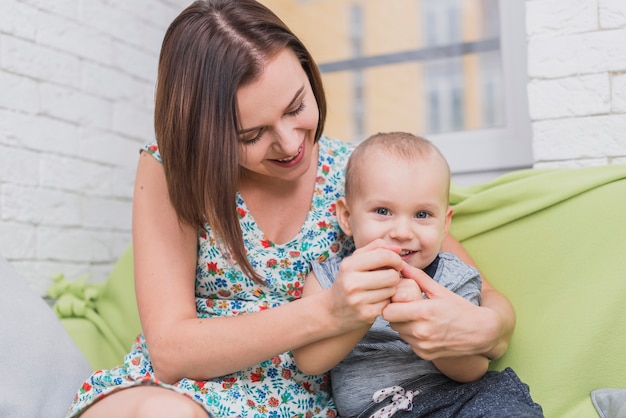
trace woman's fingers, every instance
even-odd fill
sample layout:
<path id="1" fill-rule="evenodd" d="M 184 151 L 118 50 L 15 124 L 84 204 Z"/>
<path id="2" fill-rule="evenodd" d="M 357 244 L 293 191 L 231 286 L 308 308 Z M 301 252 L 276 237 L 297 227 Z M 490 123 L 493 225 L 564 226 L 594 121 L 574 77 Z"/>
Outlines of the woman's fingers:
<path id="1" fill-rule="evenodd" d="M 470 351 L 475 332 L 475 319 L 479 313 L 480 308 L 431 279 L 421 270 L 405 265 L 402 269 L 402 274 L 409 280 L 414 280 L 417 285 L 428 299 L 421 299 L 410 302 L 398 303 L 394 300 L 383 308 L 383 318 L 388 321 L 393 329 L 399 333 L 402 339 L 409 343 L 418 356 L 428 360 L 441 357 L 455 356 Z"/>
<path id="2" fill-rule="evenodd" d="M 365 323 L 372 323 L 376 317 L 381 315 L 384 308 L 395 293 L 397 284 L 401 281 L 399 271 L 402 267 L 402 261 L 397 252 L 385 244 L 381 239 L 355 251 L 350 257 L 345 258 L 342 262 L 335 282 L 332 288 L 332 294 L 335 301 L 336 315 L 345 318 L 345 323 L 361 325 Z"/>
<path id="3" fill-rule="evenodd" d="M 459 296 L 455 294 L 445 287 L 441 285 L 431 278 L 423 271 L 407 264 L 403 262 L 401 272 L 405 278 L 414 280 L 423 293 L 424 292 L 428 299 L 441 298 L 446 298 L 450 297 L 455 298 L 459 298 Z"/>
<path id="4" fill-rule="evenodd" d="M 353 272 L 345 274 L 341 285 L 346 296 L 354 303 L 362 302 L 367 303 L 375 303 L 384 300 L 389 300 L 395 293 L 397 284 L 400 280 L 399 274 L 396 270 L 390 269 L 383 269 L 379 270 L 362 272 Z"/>
<path id="5" fill-rule="evenodd" d="M 424 359 L 429 360 L 439 357 L 453 356 L 458 353 L 449 350 L 454 331 L 450 328 L 451 318 L 457 316 L 451 312 L 446 310 L 442 304 L 435 300 L 425 300 L 405 303 L 389 303 L 383 310 L 383 318 L 389 322 L 392 329 L 399 333 L 401 338 L 409 344 L 417 355 Z M 452 310 L 455 306 L 447 306 Z"/>
<path id="6" fill-rule="evenodd" d="M 378 239 L 357 250 L 351 255 L 343 260 L 341 266 L 343 271 L 372 271 L 390 268 L 399 272 L 403 267 L 404 263 L 399 255 L 399 247 L 390 246 L 382 240 Z"/>

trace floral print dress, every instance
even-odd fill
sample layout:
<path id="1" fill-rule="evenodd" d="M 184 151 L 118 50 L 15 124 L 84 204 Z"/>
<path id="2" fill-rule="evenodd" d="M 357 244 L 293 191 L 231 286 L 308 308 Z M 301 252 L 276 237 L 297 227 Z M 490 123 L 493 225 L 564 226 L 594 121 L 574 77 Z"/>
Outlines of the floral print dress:
<path id="1" fill-rule="evenodd" d="M 197 315 L 203 318 L 240 315 L 277 307 L 300 297 L 304 281 L 312 260 L 321 261 L 352 252 L 352 243 L 340 230 L 335 217 L 335 202 L 343 193 L 345 166 L 352 147 L 343 142 L 322 137 L 320 143 L 316 185 L 310 211 L 299 234 L 287 244 L 275 245 L 266 238 L 253 219 L 240 195 L 237 198 L 237 209 L 249 259 L 252 265 L 267 281 L 263 286 L 245 277 L 237 265 L 222 254 L 208 225 L 198 236 L 198 259 L 195 289 Z M 329 395 L 329 375 L 305 375 L 297 369 L 291 353 L 283 353 L 245 370 L 207 381 L 182 380 L 173 385 L 167 385 L 155 378 L 143 333 L 134 343 L 122 366 L 109 370 L 97 370 L 80 388 L 68 412 L 68 417 L 77 416 L 95 401 L 119 389 L 144 384 L 151 384 L 169 388 L 197 400 L 215 417 L 335 417 L 336 412 Z M 154 141 L 143 148 L 160 161 L 158 147 Z"/>

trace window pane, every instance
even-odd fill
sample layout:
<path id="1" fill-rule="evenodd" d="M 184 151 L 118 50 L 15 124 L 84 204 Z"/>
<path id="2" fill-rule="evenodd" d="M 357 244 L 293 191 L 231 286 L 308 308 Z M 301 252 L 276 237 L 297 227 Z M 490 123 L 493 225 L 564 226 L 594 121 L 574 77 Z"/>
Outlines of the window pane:
<path id="1" fill-rule="evenodd" d="M 359 141 L 370 134 L 381 131 L 404 130 L 429 137 L 444 151 L 454 172 L 460 173 L 525 166 L 531 162 L 530 131 L 526 102 L 524 4 L 524 0 L 260 0 L 279 14 L 307 45 L 319 65 L 326 88 L 328 107 L 326 133 L 350 141 Z"/>
<path id="2" fill-rule="evenodd" d="M 298 22 L 288 22 L 307 42 L 318 62 L 324 78 L 339 77 L 348 83 L 343 89 L 327 88 L 330 109 L 328 130 L 346 133 L 345 139 L 357 140 L 374 131 L 403 129 L 425 134 L 485 128 L 502 125 L 504 108 L 500 59 L 498 2 L 494 0 L 343 0 L 283 1 L 265 2 L 282 16 L 284 11 L 295 4 L 302 8 L 328 11 L 320 21 L 334 34 L 333 38 L 315 36 L 326 29 L 317 25 L 301 25 L 301 21 L 308 13 L 301 13 Z M 336 108 L 335 103 L 344 103 L 348 106 Z M 292 13 L 293 18 L 297 19 L 298 13 Z"/>

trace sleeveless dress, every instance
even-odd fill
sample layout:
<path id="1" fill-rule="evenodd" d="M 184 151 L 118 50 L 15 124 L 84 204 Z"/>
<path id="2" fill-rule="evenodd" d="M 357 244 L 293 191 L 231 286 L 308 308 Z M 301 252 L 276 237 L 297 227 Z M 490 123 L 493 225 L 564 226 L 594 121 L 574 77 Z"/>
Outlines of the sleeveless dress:
<path id="1" fill-rule="evenodd" d="M 198 236 L 198 259 L 195 287 L 197 317 L 235 316 L 273 308 L 299 298 L 312 261 L 322 261 L 339 256 L 343 257 L 353 251 L 353 242 L 340 231 L 335 215 L 335 201 L 343 194 L 346 162 L 353 147 L 348 144 L 322 136 L 319 141 L 319 154 L 316 184 L 310 211 L 298 235 L 286 244 L 278 245 L 269 241 L 256 224 L 240 195 L 237 196 L 237 209 L 248 255 L 252 265 L 267 281 L 262 286 L 244 276 L 239 267 L 219 250 L 209 225 Z M 96 371 L 80 387 L 68 411 L 68 418 L 77 416 L 97 400 L 117 390 L 138 385 L 156 385 L 172 389 L 200 402 L 214 417 L 336 417 L 336 411 L 330 396 L 329 375 L 306 375 L 298 370 L 290 352 L 283 353 L 247 369 L 207 381 L 182 380 L 171 386 L 155 379 L 144 336 L 140 333 L 121 367 Z M 161 162 L 157 145 L 155 140 L 143 148 Z"/>

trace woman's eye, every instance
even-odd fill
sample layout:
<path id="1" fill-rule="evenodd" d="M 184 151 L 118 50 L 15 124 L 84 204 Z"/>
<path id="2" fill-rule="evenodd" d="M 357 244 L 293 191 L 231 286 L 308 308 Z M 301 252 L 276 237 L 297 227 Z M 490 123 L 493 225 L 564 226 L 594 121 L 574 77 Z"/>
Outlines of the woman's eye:
<path id="1" fill-rule="evenodd" d="M 385 216 L 389 214 L 389 210 L 385 208 L 378 208 L 374 211 L 379 215 L 383 215 Z"/>
<path id="2" fill-rule="evenodd" d="M 301 102 L 299 106 L 294 110 L 286 113 L 288 114 L 286 115 L 292 116 L 296 116 L 302 112 L 305 108 L 305 106 L 304 102 Z"/>
<path id="3" fill-rule="evenodd" d="M 262 136 L 264 132 L 264 128 L 262 128 L 255 131 L 248 132 L 241 134 L 239 134 L 239 140 L 245 145 L 249 145 L 253 144 L 259 140 Z"/>
<path id="4" fill-rule="evenodd" d="M 424 219 L 429 217 L 431 215 L 428 212 L 424 211 L 420 211 L 416 213 L 415 217 L 420 219 Z"/>

